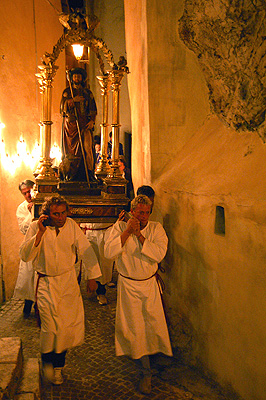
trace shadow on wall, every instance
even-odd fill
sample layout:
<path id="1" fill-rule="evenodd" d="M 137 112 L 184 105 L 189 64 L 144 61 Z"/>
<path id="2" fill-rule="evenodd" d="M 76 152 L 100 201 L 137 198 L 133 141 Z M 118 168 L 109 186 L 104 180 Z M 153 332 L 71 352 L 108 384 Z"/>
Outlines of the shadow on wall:
<path id="1" fill-rule="evenodd" d="M 206 233 L 200 225 L 195 222 L 195 217 L 194 213 L 190 213 L 190 207 L 197 208 L 187 198 L 183 199 L 181 194 L 177 200 L 172 197 L 168 206 L 168 212 L 164 217 L 164 226 L 169 240 L 168 249 L 163 265 L 166 271 L 165 281 L 166 285 L 165 297 L 167 308 L 167 312 L 169 319 L 169 328 L 171 339 L 175 354 L 190 363 L 196 363 L 197 355 L 202 352 L 207 353 L 206 338 L 212 325 L 213 315 L 216 309 L 217 286 L 216 275 L 206 260 L 204 252 L 204 236 Z M 192 360 L 192 352 L 194 356 Z"/>
<path id="2" fill-rule="evenodd" d="M 166 287 L 164 296 L 167 312 L 169 332 L 174 353 L 176 357 L 186 360 L 191 358 L 191 353 L 193 333 L 193 328 L 189 321 L 182 312 L 178 305 L 179 304 L 178 299 L 180 295 L 180 283 L 178 278 L 181 264 L 180 252 L 180 248 L 175 239 L 175 232 L 178 228 L 179 224 L 179 218 L 180 208 L 174 199 L 170 199 L 169 212 L 163 217 L 163 225 L 168 237 L 168 250 L 162 264 L 166 272 L 165 281 Z"/>

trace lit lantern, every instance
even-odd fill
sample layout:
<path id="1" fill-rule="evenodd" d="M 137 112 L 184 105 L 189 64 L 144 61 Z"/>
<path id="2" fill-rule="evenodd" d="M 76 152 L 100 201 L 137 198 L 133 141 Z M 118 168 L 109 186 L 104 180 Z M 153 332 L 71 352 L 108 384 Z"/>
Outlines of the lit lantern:
<path id="1" fill-rule="evenodd" d="M 73 44 L 72 46 L 74 54 L 76 59 L 79 60 L 82 58 L 83 54 L 84 46 L 79 44 Z"/>

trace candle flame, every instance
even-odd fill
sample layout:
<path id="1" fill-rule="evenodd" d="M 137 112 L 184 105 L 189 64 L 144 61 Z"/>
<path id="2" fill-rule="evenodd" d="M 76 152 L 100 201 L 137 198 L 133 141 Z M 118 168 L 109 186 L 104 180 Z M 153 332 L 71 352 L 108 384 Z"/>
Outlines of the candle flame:
<path id="1" fill-rule="evenodd" d="M 21 135 L 17 144 L 17 149 L 16 154 L 10 155 L 6 152 L 4 139 L 2 137 L 2 129 L 6 127 L 0 120 L 0 159 L 3 169 L 13 175 L 15 174 L 16 170 L 22 166 L 22 164 L 27 165 L 25 166 L 30 167 L 33 172 L 36 168 L 41 156 L 41 148 L 40 144 L 36 141 L 31 153 L 27 147 L 26 141 L 23 139 L 23 135 Z M 55 142 L 51 149 L 50 153 L 50 157 L 53 161 L 54 165 L 58 166 L 61 161 L 62 154 L 60 148 Z"/>

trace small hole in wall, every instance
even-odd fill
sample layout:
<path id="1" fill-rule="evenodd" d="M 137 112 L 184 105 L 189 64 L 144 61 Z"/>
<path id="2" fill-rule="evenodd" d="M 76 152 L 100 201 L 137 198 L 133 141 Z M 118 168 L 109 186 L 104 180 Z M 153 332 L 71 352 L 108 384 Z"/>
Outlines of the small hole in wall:
<path id="1" fill-rule="evenodd" d="M 216 206 L 215 226 L 215 234 L 224 235 L 225 235 L 225 217 L 224 208 L 221 206 Z"/>

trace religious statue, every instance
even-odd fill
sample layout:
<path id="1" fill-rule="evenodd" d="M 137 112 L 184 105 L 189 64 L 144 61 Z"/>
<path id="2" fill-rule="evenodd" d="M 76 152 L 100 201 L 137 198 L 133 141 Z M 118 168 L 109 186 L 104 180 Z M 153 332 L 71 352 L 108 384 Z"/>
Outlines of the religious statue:
<path id="1" fill-rule="evenodd" d="M 86 87 L 87 72 L 82 68 L 74 68 L 68 72 L 69 80 L 69 86 L 63 91 L 60 108 L 60 112 L 63 117 L 62 132 L 62 153 L 63 155 L 62 162 L 59 167 L 60 173 L 60 177 L 67 181 L 86 181 L 90 182 L 95 181 L 94 174 L 94 160 L 93 137 L 93 130 L 97 113 L 97 108 L 93 94 L 90 89 Z"/>

